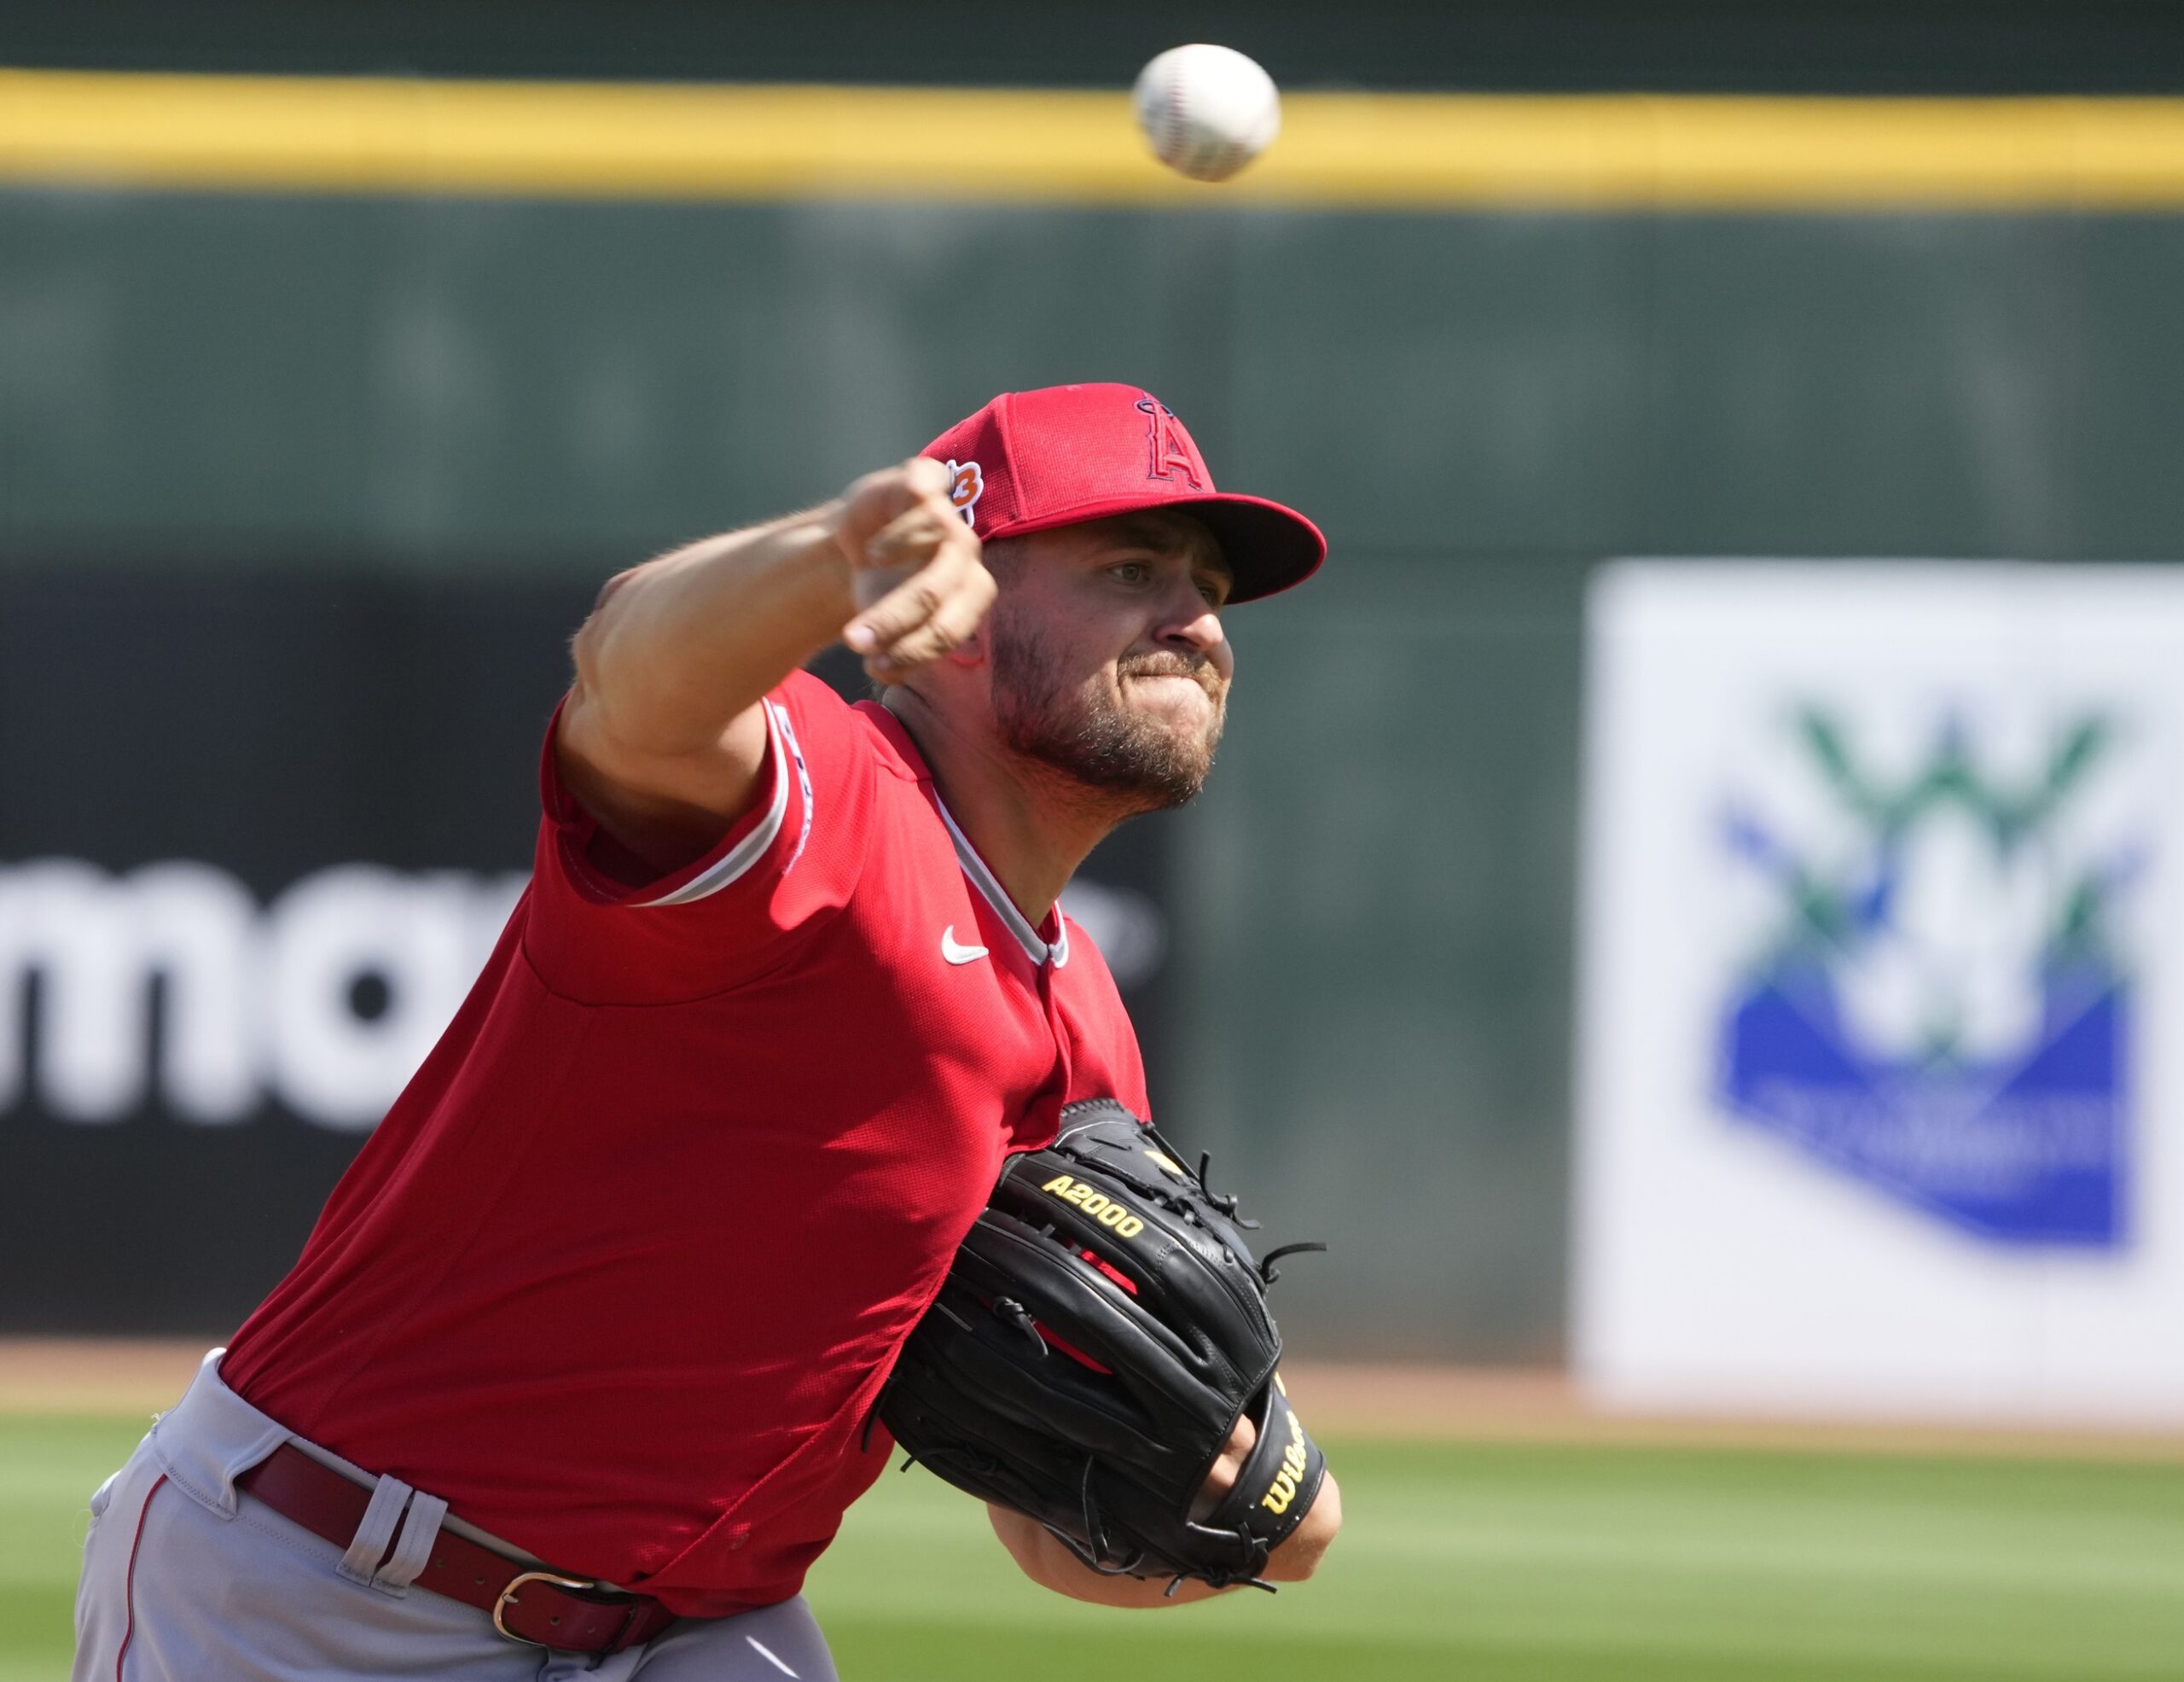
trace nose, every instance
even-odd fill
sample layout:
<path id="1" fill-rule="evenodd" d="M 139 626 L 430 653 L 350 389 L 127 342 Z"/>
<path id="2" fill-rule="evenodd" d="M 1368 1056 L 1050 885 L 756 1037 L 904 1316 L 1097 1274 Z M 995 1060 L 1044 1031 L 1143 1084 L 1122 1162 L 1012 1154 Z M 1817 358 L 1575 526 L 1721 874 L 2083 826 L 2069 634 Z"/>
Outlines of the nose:
<path id="1" fill-rule="evenodd" d="M 1158 639 L 1162 645 L 1220 660 L 1226 655 L 1225 634 L 1217 609 L 1208 603 L 1194 583 L 1179 592 L 1172 610 L 1159 630 Z"/>

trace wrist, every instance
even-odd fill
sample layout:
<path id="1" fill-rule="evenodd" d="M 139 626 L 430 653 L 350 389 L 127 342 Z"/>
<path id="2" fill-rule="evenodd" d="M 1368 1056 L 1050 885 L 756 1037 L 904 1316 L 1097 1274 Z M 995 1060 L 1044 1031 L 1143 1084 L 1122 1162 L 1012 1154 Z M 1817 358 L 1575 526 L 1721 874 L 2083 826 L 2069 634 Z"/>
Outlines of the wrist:
<path id="1" fill-rule="evenodd" d="M 799 580 L 823 606 L 827 643 L 834 640 L 856 610 L 855 587 L 856 566 L 845 539 L 846 502 L 839 498 L 815 508 L 789 523 L 781 534 Z"/>
<path id="2" fill-rule="evenodd" d="M 794 524 L 834 549 L 845 565 L 851 564 L 852 558 L 843 539 L 849 510 L 848 498 L 838 496 L 814 507 L 796 519 Z"/>
<path id="3" fill-rule="evenodd" d="M 1295 1582 L 1308 1580 L 1316 1570 L 1322 1557 L 1340 1530 L 1342 1521 L 1340 1490 L 1330 1471 L 1324 1478 L 1311 1506 L 1297 1529 L 1275 1547 L 1269 1557 L 1265 1574 L 1269 1580 Z"/>

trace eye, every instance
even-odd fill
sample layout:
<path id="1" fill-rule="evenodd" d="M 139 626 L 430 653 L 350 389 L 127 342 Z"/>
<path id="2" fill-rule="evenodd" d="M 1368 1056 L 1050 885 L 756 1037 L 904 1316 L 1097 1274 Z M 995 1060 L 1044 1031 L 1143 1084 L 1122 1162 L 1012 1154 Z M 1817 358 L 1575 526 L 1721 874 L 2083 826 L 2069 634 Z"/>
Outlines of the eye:
<path id="1" fill-rule="evenodd" d="M 1111 567 L 1111 573 L 1122 582 L 1131 584 L 1144 583 L 1152 578 L 1152 569 L 1147 563 L 1141 562 L 1127 562 Z"/>

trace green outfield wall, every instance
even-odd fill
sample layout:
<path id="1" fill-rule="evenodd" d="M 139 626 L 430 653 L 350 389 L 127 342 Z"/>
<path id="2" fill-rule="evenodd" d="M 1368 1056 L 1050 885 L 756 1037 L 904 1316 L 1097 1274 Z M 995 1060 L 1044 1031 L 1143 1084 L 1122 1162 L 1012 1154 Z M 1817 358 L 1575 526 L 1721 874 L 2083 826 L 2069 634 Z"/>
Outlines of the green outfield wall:
<path id="1" fill-rule="evenodd" d="M 674 541 L 826 496 L 861 469 L 907 453 L 996 390 L 1084 377 L 1144 383 L 1189 423 L 1223 485 L 1283 497 L 1323 523 L 1333 556 L 1311 588 L 1232 616 L 1241 664 L 1229 746 L 1199 810 L 1159 824 L 1172 914 L 1161 1109 L 1180 1135 L 1234 1161 L 1285 1236 L 1328 1237 L 1332 1254 L 1289 1269 L 1287 1324 L 1321 1352 L 1550 1358 L 1562 1339 L 1581 594 L 1589 568 L 1618 554 L 2171 560 L 2184 556 L 2184 214 L 2039 209 L 1437 210 L 874 202 L 602 202 L 433 195 L 166 191 L 17 181 L 0 190 L 0 565 L 18 574 L 264 579 L 369 574 L 433 589 L 580 585 Z M 66 807 L 66 785 L 0 790 L 0 856 L 20 856 L 5 809 Z M 15 731 L 36 730 L 38 697 L 13 693 Z"/>

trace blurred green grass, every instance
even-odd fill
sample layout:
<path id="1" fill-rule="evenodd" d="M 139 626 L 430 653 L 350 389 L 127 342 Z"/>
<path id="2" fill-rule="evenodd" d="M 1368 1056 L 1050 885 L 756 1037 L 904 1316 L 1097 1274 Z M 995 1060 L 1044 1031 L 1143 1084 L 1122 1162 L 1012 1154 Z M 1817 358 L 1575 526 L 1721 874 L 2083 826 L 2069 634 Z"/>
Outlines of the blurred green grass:
<path id="1" fill-rule="evenodd" d="M 973 1682 L 1034 1671 L 1049 1682 L 1127 1675 L 1135 1682 L 1246 1675 L 1260 1682 L 1461 1678 L 1476 1682 L 1992 1682 L 2184 1677 L 2184 1465 L 1572 1446 L 1349 1443 L 1333 1446 L 1347 1511 L 1347 1534 L 1314 1584 L 1156 1614 L 1114 1614 L 1060 1601 L 1016 1577 L 974 1504 L 921 1473 L 888 1474 L 813 1575 L 809 1590 L 848 1682 Z M 144 1429 L 142 1418 L 0 1417 L 0 1682 L 42 1682 L 65 1674 L 84 1499 Z"/>

